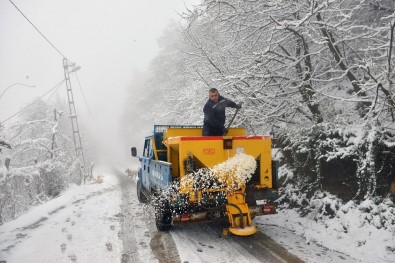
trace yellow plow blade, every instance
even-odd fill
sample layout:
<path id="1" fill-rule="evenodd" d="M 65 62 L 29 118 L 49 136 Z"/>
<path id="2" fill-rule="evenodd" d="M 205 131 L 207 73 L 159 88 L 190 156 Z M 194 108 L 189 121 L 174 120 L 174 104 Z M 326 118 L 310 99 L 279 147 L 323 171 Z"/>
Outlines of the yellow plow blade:
<path id="1" fill-rule="evenodd" d="M 233 234 L 239 236 L 247 236 L 255 234 L 257 230 L 256 226 L 252 225 L 251 213 L 245 200 L 245 187 L 242 187 L 240 190 L 233 192 L 227 194 L 228 203 L 226 206 L 230 226 L 228 230 Z"/>
<path id="2" fill-rule="evenodd" d="M 247 226 L 243 228 L 237 227 L 230 227 L 228 228 L 229 232 L 230 232 L 235 235 L 240 236 L 249 236 L 255 234 L 257 231 L 256 226 L 250 225 L 252 226 Z"/>

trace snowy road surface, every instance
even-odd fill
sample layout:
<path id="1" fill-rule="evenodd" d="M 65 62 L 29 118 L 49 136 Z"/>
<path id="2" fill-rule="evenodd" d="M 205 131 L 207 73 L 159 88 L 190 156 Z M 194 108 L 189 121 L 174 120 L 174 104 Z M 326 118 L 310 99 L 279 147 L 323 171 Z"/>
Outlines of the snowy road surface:
<path id="1" fill-rule="evenodd" d="M 389 262 L 393 260 L 374 260 L 354 258 L 319 245 L 310 237 L 301 235 L 287 226 L 273 223 L 273 219 L 280 219 L 281 215 L 254 218 L 254 222 L 260 230 L 252 237 L 222 236 L 222 229 L 220 223 L 200 224 L 193 224 L 173 227 L 169 232 L 158 232 L 155 227 L 152 208 L 138 202 L 135 191 L 135 181 L 116 171 L 95 173 L 103 177 L 103 183 L 71 187 L 59 197 L 29 211 L 15 220 L 0 226 L 0 262 L 96 262 L 190 262 L 331 262 Z M 294 216 L 290 213 L 281 216 Z"/>
<path id="2" fill-rule="evenodd" d="M 117 236 L 120 228 L 120 206 L 121 198 L 116 179 L 112 176 L 106 176 L 104 184 L 93 184 L 82 186 L 73 186 L 59 197 L 32 209 L 15 220 L 4 224 L 0 228 L 0 260 L 6 260 L 6 262 L 98 262 L 120 262 L 120 257 L 122 250 L 122 243 Z"/>

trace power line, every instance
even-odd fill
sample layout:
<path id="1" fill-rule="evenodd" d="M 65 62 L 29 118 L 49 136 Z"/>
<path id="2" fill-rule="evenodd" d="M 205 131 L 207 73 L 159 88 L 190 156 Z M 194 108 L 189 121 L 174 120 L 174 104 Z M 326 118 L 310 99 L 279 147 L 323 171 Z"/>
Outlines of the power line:
<path id="1" fill-rule="evenodd" d="M 66 58 L 68 60 L 66 56 L 61 52 L 60 53 L 59 49 L 54 46 L 41 32 L 26 16 L 15 4 L 12 0 L 9 0 L 9 1 L 21 14 L 36 30 L 54 49 L 64 58 Z"/>
<path id="2" fill-rule="evenodd" d="M 32 88 L 36 86 L 32 85 L 34 86 L 30 85 L 27 85 L 22 83 L 15 83 L 9 86 L 0 94 L 0 98 L 4 95 L 6 91 L 13 87 L 17 85 L 20 85 Z"/>
<path id="3" fill-rule="evenodd" d="M 0 123 L 2 123 L 2 124 L 6 122 L 12 118 L 18 115 L 26 109 L 32 105 L 39 101 L 45 96 L 52 91 L 58 88 L 65 80 L 63 80 L 61 81 L 49 90 L 46 92 L 36 100 L 33 102 L 29 104 L 16 113 L 9 117 Z"/>
<path id="4" fill-rule="evenodd" d="M 49 96 L 46 100 L 46 102 L 50 102 L 48 101 L 58 92 L 60 87 L 61 87 L 61 85 L 57 85 L 59 86 L 54 90 L 53 91 L 51 95 L 49 95 Z"/>
<path id="5" fill-rule="evenodd" d="M 81 93 L 83 97 L 84 101 L 86 105 L 91 118 L 92 118 L 92 119 L 95 123 L 95 120 L 88 104 L 82 88 L 78 77 L 77 72 L 74 72 L 77 80 L 77 82 L 81 91 Z"/>

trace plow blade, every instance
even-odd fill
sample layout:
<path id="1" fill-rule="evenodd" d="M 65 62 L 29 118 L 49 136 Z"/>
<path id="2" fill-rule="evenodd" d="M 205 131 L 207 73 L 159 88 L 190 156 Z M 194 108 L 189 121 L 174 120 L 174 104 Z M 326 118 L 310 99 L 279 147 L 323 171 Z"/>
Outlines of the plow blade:
<path id="1" fill-rule="evenodd" d="M 232 234 L 239 236 L 247 236 L 252 235 L 256 233 L 256 226 L 252 225 L 251 213 L 245 200 L 245 187 L 244 187 L 238 191 L 228 193 L 227 197 L 228 203 L 226 204 L 226 208 L 230 226 L 228 229 Z"/>
<path id="2" fill-rule="evenodd" d="M 237 236 L 249 236 L 255 234 L 257 231 L 256 226 L 251 225 L 253 226 L 248 226 L 243 228 L 237 227 L 230 227 L 228 228 L 229 232 Z"/>

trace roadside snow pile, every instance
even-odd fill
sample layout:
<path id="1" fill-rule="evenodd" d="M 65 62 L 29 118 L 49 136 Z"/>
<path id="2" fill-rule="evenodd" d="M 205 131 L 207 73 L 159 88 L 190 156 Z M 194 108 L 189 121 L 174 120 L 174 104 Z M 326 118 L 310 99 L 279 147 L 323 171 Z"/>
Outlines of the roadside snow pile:
<path id="1" fill-rule="evenodd" d="M 200 169 L 193 173 L 184 176 L 181 180 L 181 190 L 190 189 L 192 187 L 195 189 L 212 189 L 225 188 L 229 191 L 233 191 L 238 189 L 251 179 L 252 174 L 255 172 L 256 166 L 255 157 L 241 153 L 240 153 L 225 161 L 215 166 L 211 169 L 205 168 Z"/>
<path id="2" fill-rule="evenodd" d="M 395 262 L 395 206 L 393 201 L 389 198 L 379 198 L 381 197 L 369 198 L 360 202 L 352 200 L 345 203 L 335 196 L 323 191 L 317 191 L 309 198 L 299 190 L 287 184 L 281 191 L 279 215 L 265 218 L 269 221 L 269 224 L 274 224 L 282 227 L 284 226 L 302 236 L 306 239 L 306 242 L 314 242 L 331 250 L 344 253 L 364 262 Z"/>
<path id="3" fill-rule="evenodd" d="M 299 209 L 279 209 L 278 214 L 265 217 L 258 217 L 254 222 L 260 222 L 269 226 L 273 225 L 290 230 L 306 240 L 306 244 L 315 243 L 332 251 L 340 252 L 350 256 L 362 262 L 395 262 L 395 207 L 393 202 L 389 199 L 385 199 L 378 203 L 373 199 L 368 199 L 359 204 L 353 201 L 343 204 L 337 199 L 326 196 L 320 200 L 316 198 L 313 202 L 317 209 L 313 211 L 301 218 Z M 326 215 L 325 210 L 330 210 L 334 209 L 334 216 Z M 290 252 L 298 254 L 297 250 Z M 272 238 L 276 239 L 275 234 Z"/>

